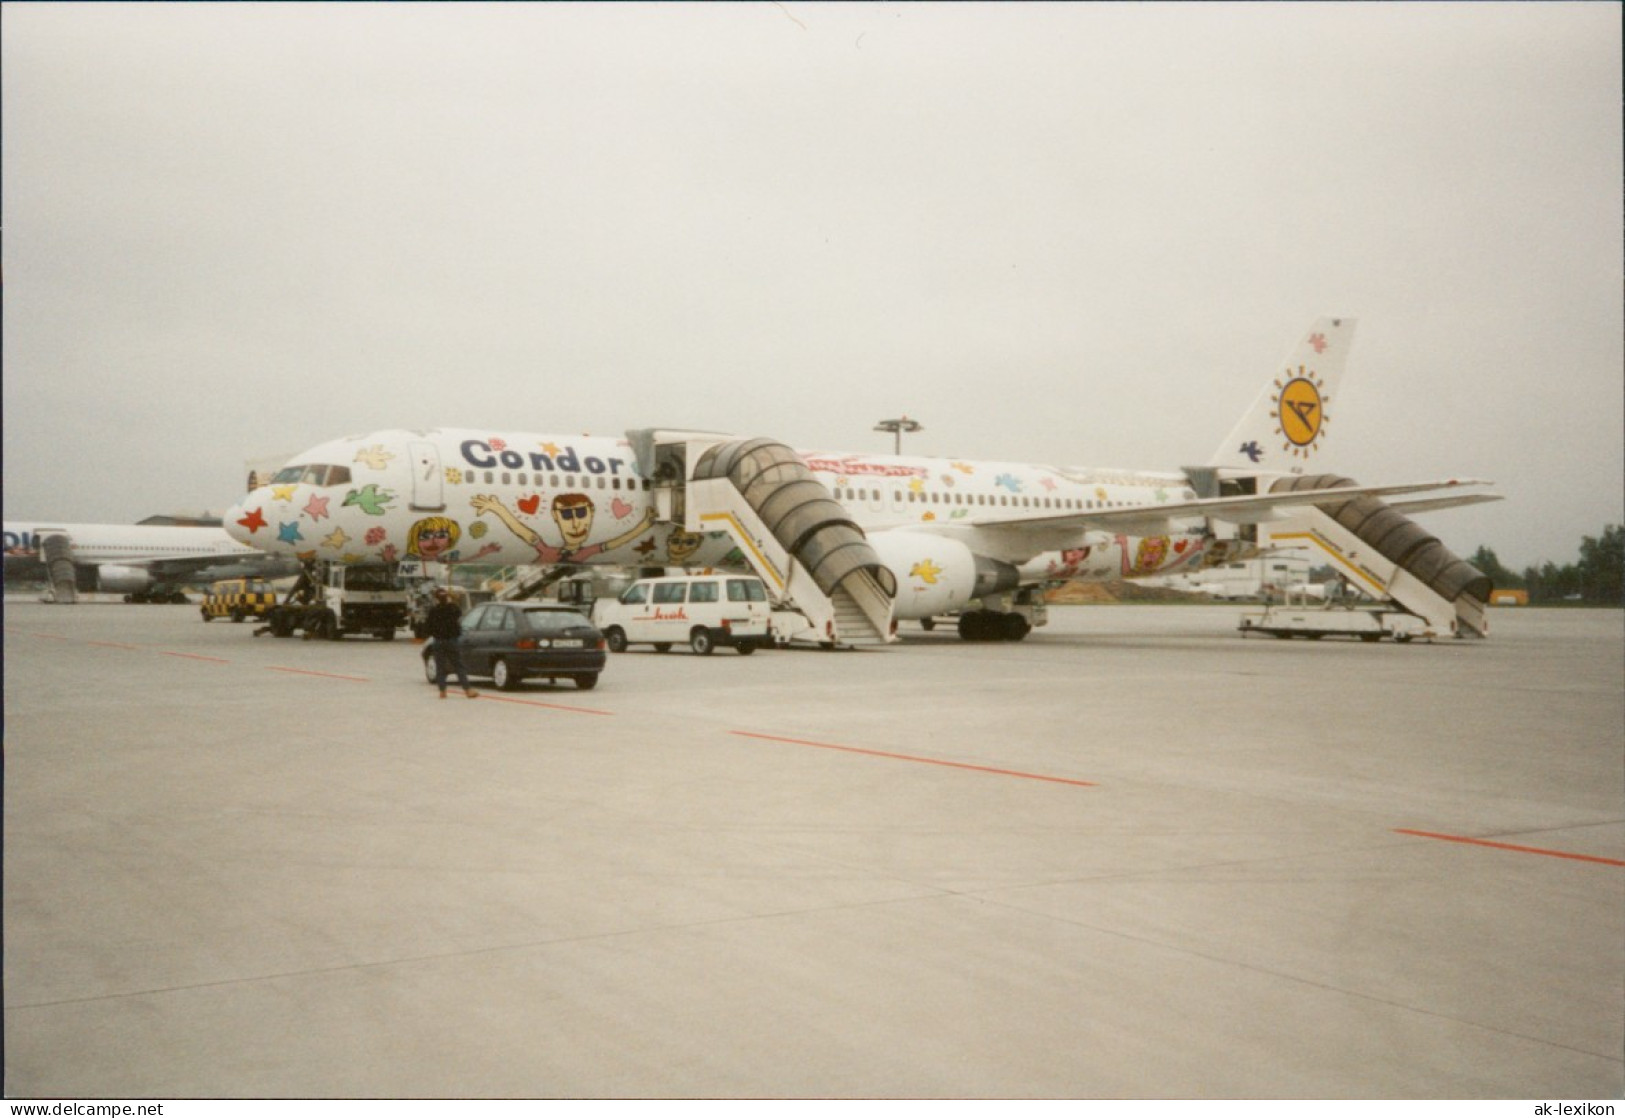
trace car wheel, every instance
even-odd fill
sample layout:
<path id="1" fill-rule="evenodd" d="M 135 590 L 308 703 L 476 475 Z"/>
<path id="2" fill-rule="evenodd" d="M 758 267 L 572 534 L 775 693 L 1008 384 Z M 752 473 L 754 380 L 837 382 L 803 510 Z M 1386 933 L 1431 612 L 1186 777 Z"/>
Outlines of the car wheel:
<path id="1" fill-rule="evenodd" d="M 199 611 L 201 612 L 202 620 L 207 623 L 212 621 L 213 619 L 212 615 L 208 612 L 207 608 L 203 608 Z"/>
<path id="2" fill-rule="evenodd" d="M 519 683 L 521 678 L 520 673 L 511 669 L 506 659 L 500 657 L 493 660 L 491 668 L 493 682 L 498 689 L 507 691 L 515 689 Z"/>
<path id="3" fill-rule="evenodd" d="M 748 655 L 756 651 L 757 646 L 753 643 L 740 643 L 735 646 L 737 652 L 741 655 Z"/>
<path id="4" fill-rule="evenodd" d="M 628 644 L 624 631 L 617 626 L 608 629 L 604 634 L 607 648 L 611 653 L 622 653 L 626 651 Z"/>
<path id="5" fill-rule="evenodd" d="M 230 612 L 230 618 L 233 623 L 243 623 L 245 616 L 241 608 L 233 607 Z"/>
<path id="6" fill-rule="evenodd" d="M 596 687 L 599 677 L 597 673 L 585 673 L 574 676 L 574 681 L 578 689 L 583 690 L 590 690 Z"/>
<path id="7" fill-rule="evenodd" d="M 695 628 L 691 634 L 690 645 L 693 652 L 700 655 L 710 655 L 714 650 L 714 642 L 709 632 L 702 628 Z"/>
<path id="8" fill-rule="evenodd" d="M 437 683 L 437 671 L 435 662 L 435 658 L 431 651 L 426 649 L 422 658 L 427 682 L 432 685 Z"/>

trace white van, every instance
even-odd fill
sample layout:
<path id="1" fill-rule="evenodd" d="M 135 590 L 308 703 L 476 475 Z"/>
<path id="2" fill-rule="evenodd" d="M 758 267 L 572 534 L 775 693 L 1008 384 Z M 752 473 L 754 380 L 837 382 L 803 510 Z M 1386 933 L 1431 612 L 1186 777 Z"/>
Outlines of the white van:
<path id="1" fill-rule="evenodd" d="M 632 643 L 651 643 L 657 651 L 666 651 L 676 644 L 686 642 L 696 654 L 710 654 L 717 645 L 731 646 L 743 655 L 773 644 L 771 608 L 763 582 L 752 575 L 686 575 L 637 580 L 617 598 L 600 598 L 593 604 L 592 621 L 602 632 L 610 652 L 622 652 Z"/>

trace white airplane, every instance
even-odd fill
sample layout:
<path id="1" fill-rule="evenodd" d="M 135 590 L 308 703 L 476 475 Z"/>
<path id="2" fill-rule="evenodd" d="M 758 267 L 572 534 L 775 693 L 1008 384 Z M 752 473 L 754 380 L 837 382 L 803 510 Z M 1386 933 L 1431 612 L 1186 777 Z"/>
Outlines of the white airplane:
<path id="1" fill-rule="evenodd" d="M 238 541 L 220 527 L 149 525 L 78 524 L 55 522 L 4 523 L 4 576 L 7 580 L 27 578 L 51 579 L 58 586 L 53 592 L 58 602 L 72 601 L 76 590 L 125 594 L 127 601 L 146 602 L 186 601 L 180 589 L 182 582 L 203 582 L 232 577 L 279 577 L 298 573 L 299 563 L 286 557 L 271 555 Z M 71 579 L 67 570 L 51 571 L 52 563 L 71 565 Z"/>
<path id="2" fill-rule="evenodd" d="M 897 618 L 925 621 L 958 612 L 960 635 L 973 640 L 1017 640 L 1044 620 L 1042 590 L 1067 580 L 1129 580 L 1235 560 L 1270 544 L 1257 527 L 1291 528 L 1364 580 L 1392 583 L 1401 557 L 1382 560 L 1356 535 L 1344 540 L 1333 517 L 1379 509 L 1415 530 L 1406 536 L 1407 557 L 1427 542 L 1425 570 L 1405 578 L 1445 583 L 1426 591 L 1453 601 L 1469 589 L 1488 599 L 1481 577 L 1380 498 L 1488 483 L 1450 480 L 1374 488 L 1305 473 L 1330 438 L 1332 404 L 1354 329 L 1353 319 L 1317 320 L 1206 466 L 1160 473 L 958 459 L 795 451 L 766 439 L 655 429 L 629 431 L 625 439 L 487 430 L 387 430 L 328 442 L 297 456 L 225 514 L 225 527 L 238 540 L 277 554 L 354 564 L 415 560 L 495 565 L 601 564 L 650 568 L 750 567 L 835 642 L 874 643 L 892 639 Z M 1497 497 L 1454 493 L 1411 504 L 1437 509 Z"/>

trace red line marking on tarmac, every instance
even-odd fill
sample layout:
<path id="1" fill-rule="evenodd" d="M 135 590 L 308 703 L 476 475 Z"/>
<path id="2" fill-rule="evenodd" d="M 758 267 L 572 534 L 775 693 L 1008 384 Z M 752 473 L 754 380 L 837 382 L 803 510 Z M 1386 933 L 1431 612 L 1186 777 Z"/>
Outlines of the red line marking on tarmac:
<path id="1" fill-rule="evenodd" d="M 29 634 L 32 636 L 41 639 L 53 640 L 67 642 L 70 638 L 63 635 L 46 633 L 36 633 Z"/>
<path id="2" fill-rule="evenodd" d="M 1083 787 L 1096 787 L 1095 782 L 990 767 L 941 759 L 789 738 L 736 730 L 729 732 L 735 735 L 764 741 L 813 747 L 877 757 L 1033 780 Z"/>
<path id="3" fill-rule="evenodd" d="M 1601 857 L 1505 843 L 1495 841 L 1406 829 L 1396 828 L 1395 833 L 1462 844 L 1481 846 L 1504 850 L 1614 866 L 1625 867 L 1625 861 Z"/>
<path id="4" fill-rule="evenodd" d="M 276 666 L 267 666 L 267 670 L 325 678 L 358 682 L 372 682 L 368 678 L 286 667 Z"/>
<path id="5" fill-rule="evenodd" d="M 91 640 L 84 643 L 94 646 L 127 650 L 140 650 L 140 646 L 123 643 Z"/>
<path id="6" fill-rule="evenodd" d="M 518 704 L 539 707 L 573 713 L 609 716 L 615 712 L 518 698 L 480 693 L 478 697 L 485 700 Z"/>
<path id="7" fill-rule="evenodd" d="M 232 663 L 229 659 L 210 656 L 165 650 L 158 650 L 162 655 L 218 663 Z"/>

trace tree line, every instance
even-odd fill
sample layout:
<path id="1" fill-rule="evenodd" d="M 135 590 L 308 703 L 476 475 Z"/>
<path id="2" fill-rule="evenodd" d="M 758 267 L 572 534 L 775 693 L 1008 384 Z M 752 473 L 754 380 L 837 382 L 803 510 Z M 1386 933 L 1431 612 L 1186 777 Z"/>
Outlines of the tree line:
<path id="1" fill-rule="evenodd" d="M 1577 561 L 1561 566 L 1550 561 L 1515 572 L 1504 566 L 1491 548 L 1482 545 L 1467 561 L 1491 578 L 1496 588 L 1527 590 L 1530 603 L 1579 602 L 1596 605 L 1625 606 L 1625 525 L 1607 525 L 1599 537 L 1583 536 Z"/>

